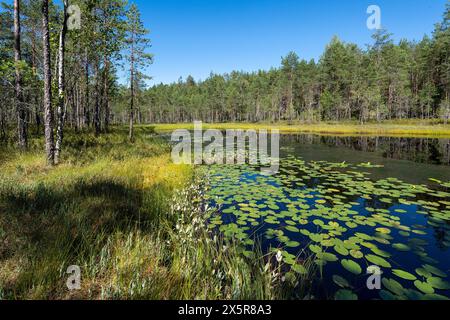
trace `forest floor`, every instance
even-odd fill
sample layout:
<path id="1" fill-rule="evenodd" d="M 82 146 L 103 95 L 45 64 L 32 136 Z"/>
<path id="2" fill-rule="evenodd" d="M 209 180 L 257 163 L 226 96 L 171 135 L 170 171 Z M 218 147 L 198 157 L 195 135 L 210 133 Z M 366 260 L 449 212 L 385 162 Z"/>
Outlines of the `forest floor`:
<path id="1" fill-rule="evenodd" d="M 30 138 L 30 152 L 19 152 L 13 147 L 0 147 L 0 299 L 271 299 L 284 297 L 286 289 L 275 285 L 270 270 L 262 259 L 250 260 L 243 256 L 238 245 L 224 242 L 220 237 L 212 237 L 206 226 L 201 207 L 202 175 L 191 167 L 171 164 L 169 146 L 154 134 L 150 128 L 137 128 L 135 144 L 128 143 L 126 128 L 115 128 L 109 133 L 96 137 L 90 133 L 68 132 L 65 139 L 62 164 L 53 168 L 46 167 L 42 137 Z M 81 290 L 69 291 L 66 284 L 68 278 L 67 267 L 77 265 L 81 270 Z"/>
<path id="2" fill-rule="evenodd" d="M 217 129 L 221 130 L 230 129 L 241 129 L 245 130 L 252 129 L 256 130 L 269 129 L 278 129 L 282 133 L 302 133 L 350 135 L 367 135 L 390 136 L 430 137 L 439 137 L 446 138 L 450 137 L 450 124 L 445 124 L 440 120 L 398 120 L 396 121 L 385 121 L 381 123 L 373 123 L 361 124 L 358 122 L 334 122 L 312 123 L 288 122 L 264 123 L 203 123 L 203 129 Z M 161 132 L 172 131 L 176 129 L 187 129 L 191 130 L 195 127 L 193 123 L 179 123 L 177 124 L 157 124 L 153 125 L 156 131 Z"/>

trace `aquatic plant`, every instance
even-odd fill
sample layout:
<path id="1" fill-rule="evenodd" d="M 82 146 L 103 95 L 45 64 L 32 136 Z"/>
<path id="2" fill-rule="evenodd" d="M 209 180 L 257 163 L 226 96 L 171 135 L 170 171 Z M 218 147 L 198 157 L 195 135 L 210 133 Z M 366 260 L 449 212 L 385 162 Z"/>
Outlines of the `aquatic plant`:
<path id="1" fill-rule="evenodd" d="M 290 155 L 282 160 L 279 175 L 267 177 L 260 174 L 257 166 L 214 166 L 209 168 L 212 188 L 206 195 L 211 204 L 220 206 L 220 214 L 210 220 L 210 227 L 218 230 L 226 236 L 251 246 L 255 238 L 262 239 L 265 250 L 282 249 L 289 254 L 285 262 L 295 271 L 301 263 L 303 257 L 314 256 L 314 262 L 327 280 L 326 289 L 335 291 L 335 299 L 355 299 L 360 295 L 375 298 L 372 294 L 361 288 L 358 293 L 355 288 L 365 287 L 364 276 L 366 266 L 375 265 L 382 269 L 386 285 L 377 297 L 384 299 L 421 299 L 450 297 L 448 290 L 448 275 L 438 267 L 448 268 L 448 260 L 428 251 L 430 236 L 437 232 L 441 233 L 439 245 L 447 252 L 450 247 L 450 201 L 450 193 L 443 182 L 437 181 L 439 187 L 406 183 L 396 178 L 370 179 L 370 172 L 361 171 L 375 169 L 381 167 L 372 163 L 353 164 L 345 162 L 309 161 Z M 411 224 L 409 220 L 424 219 L 425 224 Z M 328 270 L 334 270 L 341 269 L 340 274 L 329 274 Z M 317 284 L 322 276 L 317 275 Z M 409 261 L 405 266 L 403 258 Z"/>

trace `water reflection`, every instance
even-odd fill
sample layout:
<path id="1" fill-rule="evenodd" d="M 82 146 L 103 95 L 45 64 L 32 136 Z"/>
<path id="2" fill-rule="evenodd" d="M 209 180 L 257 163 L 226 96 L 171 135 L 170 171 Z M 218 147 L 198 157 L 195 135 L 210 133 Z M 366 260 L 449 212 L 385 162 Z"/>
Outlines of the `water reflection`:
<path id="1" fill-rule="evenodd" d="M 450 139 L 419 138 L 387 137 L 357 136 L 327 136 L 300 134 L 293 135 L 282 135 L 281 140 L 283 145 L 301 144 L 302 145 L 320 145 L 339 148 L 346 148 L 350 150 L 374 153 L 384 158 L 399 160 L 406 160 L 421 163 L 439 165 L 450 165 Z"/>

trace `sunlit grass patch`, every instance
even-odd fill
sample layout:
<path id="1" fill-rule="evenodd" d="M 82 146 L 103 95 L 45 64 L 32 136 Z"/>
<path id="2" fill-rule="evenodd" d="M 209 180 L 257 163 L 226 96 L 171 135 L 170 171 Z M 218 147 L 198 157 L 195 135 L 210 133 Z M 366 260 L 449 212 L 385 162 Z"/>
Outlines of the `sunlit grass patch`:
<path id="1" fill-rule="evenodd" d="M 33 149 L 28 153 L 21 153 L 9 148 L 11 153 L 0 166 L 0 209 L 3 213 L 0 222 L 0 266 L 3 272 L 0 276 L 0 285 L 3 294 L 10 298 L 58 298 L 66 292 L 64 279 L 67 266 L 74 264 L 89 266 L 88 261 L 96 257 L 110 237 L 119 232 L 132 234 L 141 230 L 147 232 L 156 227 L 154 218 L 160 213 L 169 209 L 169 200 L 176 188 L 182 188 L 190 177 L 191 167 L 174 167 L 170 162 L 166 145 L 151 135 L 151 131 L 141 129 L 135 143 L 131 145 L 126 140 L 126 136 L 118 131 L 96 138 L 89 134 L 83 133 L 66 138 L 65 161 L 53 169 L 46 165 L 43 153 Z"/>
<path id="2" fill-rule="evenodd" d="M 438 121 L 416 120 L 403 121 L 385 121 L 381 123 L 373 123 L 361 124 L 357 122 L 351 122 L 303 123 L 298 121 L 289 123 L 287 122 L 265 123 L 204 123 L 202 128 L 206 130 L 211 129 L 227 130 L 225 129 L 247 130 L 251 129 L 256 130 L 264 130 L 278 129 L 282 133 L 306 133 L 342 135 L 368 135 L 391 136 L 405 135 L 417 137 L 427 137 L 431 136 L 442 137 L 450 137 L 450 125 L 446 125 Z M 183 129 L 194 130 L 194 123 L 179 123 L 177 124 L 156 124 L 148 127 L 160 132 L 172 131 L 178 129 Z"/>
<path id="3" fill-rule="evenodd" d="M 129 145 L 125 131 L 116 127 L 111 133 L 95 137 L 89 133 L 69 134 L 61 165 L 50 169 L 46 164 L 43 152 L 36 147 L 23 154 L 9 147 L 9 154 L 0 165 L 0 297 L 4 299 L 173 299 L 276 298 L 282 295 L 273 285 L 269 270 L 264 270 L 264 260 L 250 260 L 245 257 L 239 244 L 227 244 L 227 250 L 223 250 L 224 242 L 219 239 L 213 240 L 202 215 L 199 182 L 193 184 L 196 173 L 191 166 L 171 163 L 168 144 L 153 135 L 153 129 L 138 128 L 135 142 Z M 82 271 L 82 288 L 78 291 L 67 291 L 67 267 L 71 265 L 79 265 Z"/>

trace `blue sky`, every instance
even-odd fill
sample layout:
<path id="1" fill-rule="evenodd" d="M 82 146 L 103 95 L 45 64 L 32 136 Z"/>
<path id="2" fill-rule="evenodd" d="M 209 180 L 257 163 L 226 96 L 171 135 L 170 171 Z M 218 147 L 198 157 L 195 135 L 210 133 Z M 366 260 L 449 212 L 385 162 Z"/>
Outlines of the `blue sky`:
<path id="1" fill-rule="evenodd" d="M 192 74 L 196 79 L 205 79 L 212 72 L 223 73 L 235 70 L 254 71 L 278 66 L 283 55 L 292 50 L 298 53 L 301 58 L 310 59 L 318 59 L 333 35 L 337 35 L 345 41 L 356 43 L 363 47 L 370 42 L 372 32 L 365 27 L 368 16 L 366 12 L 368 5 L 375 4 L 381 8 L 383 26 L 393 33 L 395 38 L 420 39 L 425 34 L 430 34 L 436 23 L 441 21 L 447 0 L 311 0 L 193 0 L 135 0 L 141 11 L 145 26 L 151 30 L 150 37 L 154 46 L 149 50 L 155 55 L 155 63 L 146 71 L 154 78 L 149 84 L 173 82 Z"/>
<path id="2" fill-rule="evenodd" d="M 154 78 L 148 84 L 176 82 L 181 75 L 184 79 L 190 74 L 196 79 L 206 79 L 211 72 L 224 73 L 234 70 L 255 71 L 279 66 L 281 57 L 294 50 L 300 57 L 308 60 L 312 58 L 317 60 L 332 37 L 337 34 L 344 41 L 357 43 L 361 48 L 370 43 L 372 31 L 367 29 L 366 21 L 369 16 L 366 12 L 368 6 L 374 4 L 381 8 L 382 24 L 398 40 L 402 38 L 420 40 L 424 34 L 431 34 L 436 23 L 441 22 L 447 0 L 128 0 L 135 2 L 140 9 L 145 27 L 151 31 L 150 36 L 153 46 L 147 50 L 155 55 L 155 62 L 145 72 Z M 127 74 L 122 70 L 119 76 L 122 83 L 127 81 Z"/>

